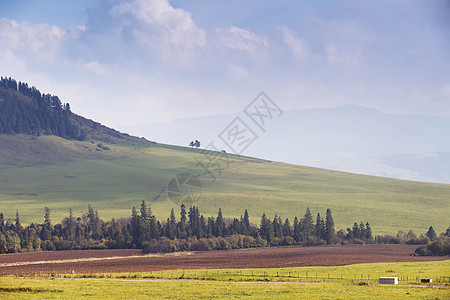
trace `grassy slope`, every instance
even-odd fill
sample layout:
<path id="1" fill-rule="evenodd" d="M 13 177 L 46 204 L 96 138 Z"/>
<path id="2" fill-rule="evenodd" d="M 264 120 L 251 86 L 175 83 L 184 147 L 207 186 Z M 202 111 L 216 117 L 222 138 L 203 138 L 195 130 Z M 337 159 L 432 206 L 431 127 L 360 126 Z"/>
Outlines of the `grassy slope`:
<path id="1" fill-rule="evenodd" d="M 105 144 L 110 150 L 102 150 L 97 146 L 98 142 L 76 142 L 48 136 L 34 137 L 20 135 L 16 136 L 0 136 L 0 209 L 7 217 L 13 219 L 16 209 L 20 211 L 22 223 L 42 222 L 44 206 L 52 208 L 52 218 L 55 223 L 68 214 L 68 209 L 73 208 L 75 216 L 84 213 L 89 202 L 98 211 L 103 219 L 129 217 L 132 206 L 139 206 L 142 199 L 151 203 L 175 174 L 188 171 L 199 174 L 204 171 L 196 165 L 195 157 L 202 159 L 202 155 L 191 149 L 161 145 L 129 147 Z M 225 217 L 239 217 L 248 207 L 252 223 L 258 224 L 261 213 L 266 212 L 272 217 L 275 212 L 283 218 L 303 215 L 308 205 L 315 215 L 318 211 L 324 216 L 326 208 L 331 208 L 337 229 L 351 226 L 354 221 L 369 221 L 375 233 L 395 233 L 399 230 L 407 231 L 411 228 L 418 233 L 424 233 L 432 224 L 438 233 L 448 228 L 450 220 L 446 212 L 450 211 L 450 185 L 422 183 L 358 175 L 233 156 L 230 161 L 230 167 L 222 172 L 215 182 L 207 175 L 200 177 L 203 189 L 200 200 L 196 203 L 205 216 L 216 215 L 218 208 L 222 207 Z M 179 210 L 164 194 L 152 204 L 153 212 L 161 219 L 167 218 L 172 207 Z"/>

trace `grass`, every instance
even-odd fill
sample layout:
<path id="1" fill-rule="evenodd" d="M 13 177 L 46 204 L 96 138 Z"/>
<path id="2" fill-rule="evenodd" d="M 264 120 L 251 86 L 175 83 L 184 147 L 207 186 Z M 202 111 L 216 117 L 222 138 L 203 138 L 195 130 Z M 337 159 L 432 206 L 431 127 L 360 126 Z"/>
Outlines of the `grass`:
<path id="1" fill-rule="evenodd" d="M 76 279 L 77 278 L 93 278 L 97 279 L 101 278 L 126 279 L 152 279 L 171 280 L 178 279 L 224 281 L 247 281 L 282 282 L 329 283 L 360 284 L 358 283 L 374 284 L 378 283 L 378 277 L 399 277 L 399 284 L 408 285 L 415 285 L 420 284 L 420 279 L 425 278 L 432 278 L 434 285 L 450 285 L 450 260 L 444 261 L 389 263 L 356 264 L 343 266 L 323 267 L 264 268 L 232 269 L 174 270 L 167 270 L 147 272 L 115 273 L 91 273 L 69 274 L 40 274 L 40 276 L 50 278 L 59 277 Z"/>
<path id="2" fill-rule="evenodd" d="M 168 271 L 147 273 L 89 274 L 91 278 L 74 279 L 74 275 L 65 275 L 73 279 L 65 278 L 0 278 L 0 299 L 92 299 L 97 298 L 124 299 L 145 299 L 149 298 L 164 299 L 172 298 L 183 299 L 215 299 L 246 298 L 271 299 L 448 299 L 450 290 L 442 288 L 426 288 L 414 286 L 390 286 L 373 284 L 363 279 L 348 281 L 344 284 L 331 284 L 326 280 L 320 283 L 296 282 L 279 282 L 284 280 L 280 274 L 289 272 L 310 273 L 318 273 L 318 277 L 331 276 L 337 276 L 343 273 L 351 277 L 362 272 L 370 272 L 372 276 L 397 275 L 415 274 L 448 276 L 448 271 L 450 267 L 450 260 L 439 262 L 402 263 L 374 264 L 362 264 L 339 267 L 319 267 L 271 269 L 219 270 L 208 270 L 208 279 L 204 274 L 205 270 L 175 271 L 177 276 L 183 273 L 187 276 L 197 280 L 174 279 L 172 271 Z M 246 275 L 252 272 L 266 273 L 263 281 L 251 282 Z M 149 281 L 144 278 L 163 278 L 166 280 L 155 280 Z"/>
<path id="3" fill-rule="evenodd" d="M 151 202 L 161 195 L 151 206 L 158 219 L 165 220 L 173 207 L 178 213 L 179 207 L 169 200 L 166 193 L 161 193 L 171 178 L 181 172 L 203 173 L 204 169 L 197 165 L 195 158 L 202 160 L 206 157 L 196 150 L 157 144 L 148 148 L 105 144 L 110 150 L 98 150 L 97 143 L 68 141 L 55 137 L 1 136 L 0 147 L 0 211 L 13 220 L 17 208 L 20 213 L 22 223 L 43 222 L 43 208 L 47 205 L 52 211 L 52 219 L 55 224 L 68 214 L 68 209 L 72 208 L 76 216 L 86 212 L 89 203 L 98 211 L 103 219 L 130 217 L 132 206 L 139 206 L 141 201 Z M 216 180 L 207 174 L 199 177 L 203 188 L 201 196 L 196 203 L 205 216 L 216 215 L 220 206 L 226 217 L 240 217 L 246 207 L 249 211 L 251 222 L 258 224 L 263 212 L 273 218 L 275 213 L 284 218 L 302 217 L 308 206 L 315 215 L 319 211 L 323 216 L 327 207 L 332 210 L 337 229 L 351 227 L 353 222 L 368 221 L 375 234 L 413 230 L 417 233 L 425 233 L 431 224 L 438 233 L 445 231 L 450 222 L 447 212 L 450 211 L 450 185 L 415 182 L 360 175 L 266 161 L 252 158 L 230 155 L 230 166 L 220 173 L 215 171 Z"/>

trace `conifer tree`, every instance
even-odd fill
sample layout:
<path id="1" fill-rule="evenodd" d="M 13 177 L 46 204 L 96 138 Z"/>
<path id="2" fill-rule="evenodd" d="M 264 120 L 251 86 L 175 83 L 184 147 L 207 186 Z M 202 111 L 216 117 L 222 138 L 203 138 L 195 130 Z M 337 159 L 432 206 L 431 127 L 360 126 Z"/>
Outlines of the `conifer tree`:
<path id="1" fill-rule="evenodd" d="M 431 225 L 428 231 L 427 230 L 426 236 L 432 241 L 436 239 L 437 237 L 437 236 L 433 227 Z"/>
<path id="2" fill-rule="evenodd" d="M 331 210 L 328 208 L 326 212 L 325 229 L 325 239 L 327 242 L 329 245 L 334 238 L 335 236 L 334 219 L 333 221 Z"/>
<path id="3" fill-rule="evenodd" d="M 220 236 L 224 237 L 226 232 L 225 224 L 222 213 L 221 208 L 219 208 L 218 215 L 216 219 L 216 236 Z"/>
<path id="4" fill-rule="evenodd" d="M 302 233 L 303 239 L 304 241 L 308 239 L 313 233 L 314 226 L 312 214 L 311 213 L 309 207 L 308 207 L 305 213 L 304 217 L 302 221 Z"/>

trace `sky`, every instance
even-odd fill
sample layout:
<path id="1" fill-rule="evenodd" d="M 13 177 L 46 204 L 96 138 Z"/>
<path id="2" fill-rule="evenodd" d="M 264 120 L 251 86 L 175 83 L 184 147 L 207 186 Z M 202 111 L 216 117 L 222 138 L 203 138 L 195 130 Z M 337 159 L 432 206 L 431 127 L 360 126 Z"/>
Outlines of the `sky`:
<path id="1" fill-rule="evenodd" d="M 69 102 L 74 112 L 113 127 L 130 126 L 143 123 L 166 122 L 179 118 L 235 113 L 241 111 L 263 90 L 283 110 L 332 107 L 354 104 L 393 114 L 420 114 L 450 116 L 450 1 L 439 0 L 321 1 L 272 0 L 224 1 L 198 0 L 87 0 L 68 1 L 52 0 L 0 0 L 0 75 L 26 82 L 44 92 L 57 95 L 65 102 Z"/>

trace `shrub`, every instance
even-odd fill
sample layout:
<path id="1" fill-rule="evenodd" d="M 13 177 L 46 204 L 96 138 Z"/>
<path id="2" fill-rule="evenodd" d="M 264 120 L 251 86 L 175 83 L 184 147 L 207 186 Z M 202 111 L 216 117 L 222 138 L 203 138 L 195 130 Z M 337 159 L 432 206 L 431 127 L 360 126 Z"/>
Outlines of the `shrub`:
<path id="1" fill-rule="evenodd" d="M 415 254 L 415 255 L 422 256 L 430 256 L 431 254 L 432 253 L 428 250 L 427 246 L 422 245 L 417 248 L 416 247 Z"/>
<path id="2" fill-rule="evenodd" d="M 165 253 L 172 252 L 173 250 L 168 240 L 164 239 L 160 239 L 152 243 L 146 242 L 144 242 L 143 247 L 143 253 Z"/>
<path id="3" fill-rule="evenodd" d="M 209 242 L 204 239 L 200 239 L 200 240 L 195 241 L 191 243 L 190 248 L 190 250 L 195 251 L 208 251 L 213 250 Z"/>
<path id="4" fill-rule="evenodd" d="M 260 237 L 257 237 L 256 239 L 256 243 L 257 247 L 267 247 L 267 241 L 264 239 Z"/>

